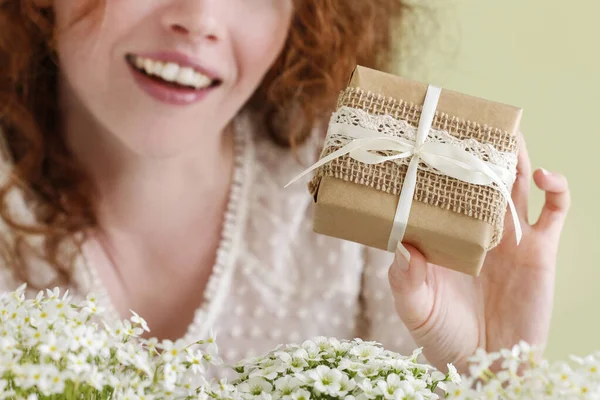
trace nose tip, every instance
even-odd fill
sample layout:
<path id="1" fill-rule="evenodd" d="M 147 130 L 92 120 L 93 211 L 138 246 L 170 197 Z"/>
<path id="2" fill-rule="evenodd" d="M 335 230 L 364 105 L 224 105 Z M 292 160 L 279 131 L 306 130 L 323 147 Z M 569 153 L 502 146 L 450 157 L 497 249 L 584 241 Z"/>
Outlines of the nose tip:
<path id="1" fill-rule="evenodd" d="M 169 0 L 161 10 L 160 15 L 164 29 L 172 34 L 187 38 L 189 40 L 217 41 L 223 38 L 223 15 L 222 11 L 223 7 L 219 7 L 219 2 L 188 0 Z"/>
<path id="2" fill-rule="evenodd" d="M 204 26 L 197 26 L 192 29 L 193 25 L 178 23 L 172 23 L 170 27 L 171 31 L 178 34 L 190 36 L 200 36 L 208 40 L 213 41 L 218 40 L 218 36 L 212 32 Z"/>
<path id="3" fill-rule="evenodd" d="M 194 31 L 188 28 L 181 24 L 171 24 L 171 30 L 176 33 L 179 34 L 191 36 L 201 36 L 208 40 L 212 41 L 216 41 L 218 38 L 216 34 L 212 33 L 205 33 L 201 29 Z"/>
<path id="4" fill-rule="evenodd" d="M 177 23 L 171 24 L 171 30 L 176 33 L 184 35 L 195 36 L 201 36 L 209 40 L 214 41 L 218 39 L 217 35 L 214 33 L 206 32 L 206 29 L 199 29 L 193 30 L 189 28 L 184 25 Z"/>

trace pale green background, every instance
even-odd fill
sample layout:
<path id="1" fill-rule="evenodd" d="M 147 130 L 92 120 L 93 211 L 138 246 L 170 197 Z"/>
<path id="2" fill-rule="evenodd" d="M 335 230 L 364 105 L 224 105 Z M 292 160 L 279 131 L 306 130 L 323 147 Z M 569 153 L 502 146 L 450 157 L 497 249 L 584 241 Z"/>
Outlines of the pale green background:
<path id="1" fill-rule="evenodd" d="M 600 211 L 598 181 L 600 166 L 600 110 L 600 78 L 598 73 L 600 64 L 600 1 L 590 0 L 432 0 L 418 2 L 420 18 L 411 17 L 408 29 L 412 34 L 404 37 L 409 49 L 402 52 L 402 75 L 470 94 L 524 107 L 522 130 L 527 140 L 533 168 L 542 167 L 565 174 L 569 180 L 572 193 L 572 206 L 564 232 L 559 253 L 555 308 L 547 358 L 564 360 L 570 354 L 587 354 L 600 348 L 600 311 L 600 248 L 599 237 Z M 543 196 L 532 183 L 531 218 L 536 218 L 543 201 Z"/>

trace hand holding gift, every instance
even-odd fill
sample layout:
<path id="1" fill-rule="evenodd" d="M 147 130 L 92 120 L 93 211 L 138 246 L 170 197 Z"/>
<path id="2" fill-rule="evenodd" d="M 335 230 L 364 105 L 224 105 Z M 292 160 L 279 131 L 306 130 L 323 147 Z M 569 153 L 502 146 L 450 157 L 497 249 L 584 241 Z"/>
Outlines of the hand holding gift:
<path id="1" fill-rule="evenodd" d="M 423 346 L 425 355 L 432 364 L 440 367 L 451 361 L 464 373 L 467 358 L 474 354 L 477 348 L 482 348 L 490 352 L 509 347 L 523 340 L 539 346 L 543 349 L 547 341 L 552 311 L 557 250 L 562 227 L 570 202 L 567 181 L 563 176 L 538 169 L 533 175 L 536 186 L 546 192 L 546 201 L 539 218 L 533 225 L 527 220 L 529 187 L 531 173 L 529 161 L 523 140 L 519 156 L 518 173 L 512 193 L 514 202 L 519 214 L 523 235 L 519 246 L 514 242 L 512 221 L 508 217 L 504 237 L 500 244 L 488 253 L 480 277 L 476 278 L 428 263 L 424 256 L 412 246 L 406 246 L 410 254 L 408 263 L 404 251 L 397 252 L 395 261 L 390 270 L 390 283 L 395 296 L 396 309 L 418 345 Z"/>
<path id="2" fill-rule="evenodd" d="M 316 171 L 309 187 L 315 201 L 314 231 L 397 253 L 396 261 L 389 272 L 398 312 L 431 362 L 439 367 L 450 361 L 462 367 L 479 346 L 491 351 L 516 344 L 520 339 L 536 344 L 545 344 L 549 327 L 557 246 L 569 200 L 566 180 L 561 176 L 536 172 L 535 182 L 547 195 L 547 202 L 540 219 L 534 226 L 527 222 L 527 202 L 530 173 L 529 162 L 519 127 L 522 112 L 519 108 L 438 88 L 358 66 L 348 87 L 340 96 L 337 109 L 332 116 L 321 160 L 305 172 Z"/>

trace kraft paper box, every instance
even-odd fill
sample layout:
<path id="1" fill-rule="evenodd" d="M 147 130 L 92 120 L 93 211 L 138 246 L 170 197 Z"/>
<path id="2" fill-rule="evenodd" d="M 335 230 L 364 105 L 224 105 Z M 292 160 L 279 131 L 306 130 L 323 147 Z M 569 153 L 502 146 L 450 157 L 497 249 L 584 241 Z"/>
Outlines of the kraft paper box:
<path id="1" fill-rule="evenodd" d="M 429 262 L 474 276 L 479 274 L 487 252 L 498 244 L 502 236 L 504 219 L 507 209 L 507 201 L 496 188 L 469 183 L 419 167 L 417 182 L 403 242 L 414 246 L 422 252 Z M 346 155 L 317 168 L 308 188 L 315 199 L 314 232 L 363 244 L 367 246 L 386 250 L 401 190 L 408 167 L 401 163 L 387 162 L 376 165 L 365 165 Z M 443 89 L 439 98 L 431 130 L 442 131 L 462 141 L 472 138 L 481 146 L 492 145 L 496 151 L 508 154 L 512 169 L 516 168 L 519 125 L 522 113 L 520 108 Z M 360 66 L 355 69 L 348 87 L 340 94 L 336 112 L 357 109 L 375 116 L 388 116 L 417 129 L 428 85 Z M 324 148 L 321 158 L 340 148 L 334 142 Z M 357 115 L 342 115 L 346 118 L 357 119 Z"/>

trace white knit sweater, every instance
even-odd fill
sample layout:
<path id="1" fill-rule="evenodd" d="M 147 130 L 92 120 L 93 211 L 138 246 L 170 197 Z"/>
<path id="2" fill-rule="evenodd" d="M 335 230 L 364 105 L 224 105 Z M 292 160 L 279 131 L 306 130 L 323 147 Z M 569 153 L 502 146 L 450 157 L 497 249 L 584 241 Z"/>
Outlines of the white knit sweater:
<path id="1" fill-rule="evenodd" d="M 237 127 L 237 155 L 234 179 L 217 258 L 205 292 L 205 299 L 183 339 L 190 343 L 206 336 L 211 328 L 217 333 L 219 347 L 225 362 L 229 363 L 267 351 L 282 343 L 299 342 L 315 336 L 356 337 L 380 342 L 389 349 L 409 354 L 416 346 L 395 311 L 387 276 L 392 254 L 317 234 L 312 231 L 312 200 L 306 188 L 306 179 L 285 189 L 284 185 L 310 163 L 314 161 L 317 145 L 311 142 L 300 149 L 300 156 L 304 162 L 301 166 L 288 150 L 278 148 L 268 139 L 251 131 L 250 126 L 242 122 Z M 120 319 L 103 284 L 97 276 L 93 267 L 82 253 L 76 261 L 74 279 L 82 289 L 73 293 L 76 300 L 82 298 L 91 291 L 97 294 L 101 305 L 107 309 L 106 319 Z M 13 290 L 19 283 L 4 273 L 0 278 L 0 290 Z M 10 204 L 25 217 L 30 217 L 20 196 L 15 196 Z M 53 273 L 47 265 L 38 262 L 39 279 L 51 278 Z M 4 166 L 11 164 L 5 159 Z"/>

